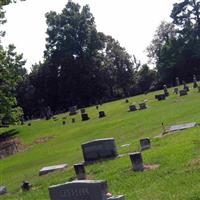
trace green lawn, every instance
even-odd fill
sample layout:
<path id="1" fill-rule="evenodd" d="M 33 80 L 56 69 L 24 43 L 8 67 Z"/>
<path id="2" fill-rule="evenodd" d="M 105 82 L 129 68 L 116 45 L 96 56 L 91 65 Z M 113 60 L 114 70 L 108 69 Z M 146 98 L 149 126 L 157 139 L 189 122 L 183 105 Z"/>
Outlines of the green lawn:
<path id="1" fill-rule="evenodd" d="M 71 117 L 67 116 L 67 126 L 62 126 L 62 117 L 67 115 L 67 113 L 58 116 L 59 120 L 55 121 L 51 120 L 47 121 L 44 120 L 32 121 L 32 126 L 15 126 L 8 129 L 0 129 L 0 133 L 12 129 L 14 129 L 20 133 L 16 135 L 26 147 L 26 150 L 8 158 L 0 160 L 0 185 L 6 185 L 10 194 L 0 197 L 0 199 L 35 200 L 42 200 L 49 199 L 48 186 L 61 183 L 75 179 L 73 164 L 77 163 L 83 160 L 81 149 L 81 144 L 90 140 L 111 137 L 115 138 L 118 148 L 119 154 L 138 151 L 140 138 L 147 137 L 151 137 L 152 149 L 143 152 L 143 157 L 145 164 L 159 164 L 160 168 L 142 173 L 136 173 L 131 170 L 131 162 L 128 156 L 118 159 L 106 161 L 87 166 L 86 168 L 89 178 L 100 180 L 107 180 L 110 192 L 114 194 L 125 194 L 127 200 L 200 200 L 200 128 L 198 127 L 175 133 L 159 138 L 153 138 L 162 132 L 162 122 L 167 126 L 183 123 L 192 122 L 196 122 L 200 123 L 200 94 L 197 90 L 191 89 L 188 96 L 181 97 L 172 94 L 166 101 L 159 102 L 154 99 L 154 95 L 160 92 L 156 92 L 146 95 L 142 95 L 130 98 L 129 101 L 138 103 L 143 100 L 147 100 L 148 110 L 133 112 L 127 112 L 129 104 L 125 103 L 125 100 L 116 101 L 102 105 L 102 109 L 106 112 L 107 117 L 103 119 L 98 119 L 98 113 L 95 107 L 91 107 L 86 109 L 91 119 L 86 122 L 82 122 L 80 118 L 80 114 L 76 115 L 76 124 L 71 124 Z M 45 166 L 53 165 L 66 163 L 70 166 L 67 171 L 59 172 L 54 173 L 40 177 L 38 175 L 39 169 Z M 34 186 L 30 192 L 21 192 L 20 185 L 23 180 L 29 180 Z M 35 141 L 45 136 L 51 136 L 51 139 L 44 143 L 36 145 Z M 121 147 L 122 144 L 131 144 L 127 147 Z"/>

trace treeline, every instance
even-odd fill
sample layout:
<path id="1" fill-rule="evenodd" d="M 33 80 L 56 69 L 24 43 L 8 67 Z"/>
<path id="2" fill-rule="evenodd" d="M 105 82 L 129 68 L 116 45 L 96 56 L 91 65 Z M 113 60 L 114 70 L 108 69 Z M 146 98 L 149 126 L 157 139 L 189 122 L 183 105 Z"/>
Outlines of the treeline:
<path id="1" fill-rule="evenodd" d="M 46 48 L 44 55 L 44 61 L 36 64 L 32 68 L 30 74 L 25 72 L 23 66 L 24 62 L 21 55 L 17 55 L 14 51 L 14 47 L 10 46 L 12 51 L 6 50 L 1 47 L 4 57 L 0 57 L 0 61 L 5 61 L 3 67 L 0 64 L 0 70 L 9 72 L 9 77 L 2 74 L 1 79 L 0 98 L 6 100 L 7 109 L 1 102 L 0 109 L 0 121 L 10 120 L 14 115 L 12 111 L 20 106 L 23 110 L 25 117 L 44 117 L 47 110 L 51 109 L 52 113 L 58 113 L 67 111 L 70 106 L 77 105 L 81 107 L 92 105 L 111 100 L 143 93 L 162 88 L 163 84 L 170 86 L 175 85 L 176 76 L 187 82 L 191 81 L 194 74 L 198 77 L 200 73 L 200 0 L 182 0 L 181 2 L 174 4 L 171 14 L 172 22 L 162 22 L 158 28 L 151 43 L 147 49 L 147 55 L 156 68 L 150 69 L 147 64 L 142 65 L 134 56 L 129 55 L 125 49 L 113 38 L 97 31 L 94 18 L 87 5 L 81 8 L 78 4 L 69 1 L 61 13 L 51 12 L 46 14 L 47 29 Z M 9 89 L 2 89 L 2 83 L 8 86 Z M 4 18 L 2 17 L 0 23 L 4 23 Z M 12 70 L 16 71 L 14 77 Z M 12 59 L 7 58 L 12 55 Z"/>
<path id="2" fill-rule="evenodd" d="M 67 110 L 69 106 L 77 105 L 83 107 L 96 104 L 118 98 L 125 97 L 146 91 L 153 86 L 156 76 L 155 70 L 149 69 L 147 65 L 141 66 L 134 56 L 130 56 L 125 49 L 120 46 L 119 42 L 111 37 L 97 31 L 94 18 L 87 5 L 82 8 L 79 5 L 69 1 L 60 15 L 55 12 L 46 13 L 46 21 L 48 26 L 47 30 L 46 49 L 44 53 L 44 62 L 34 65 L 31 72 L 19 86 L 17 90 L 17 97 L 19 105 L 23 107 L 25 114 L 29 116 L 44 116 L 46 107 L 50 107 L 53 113 L 68 111 Z"/>

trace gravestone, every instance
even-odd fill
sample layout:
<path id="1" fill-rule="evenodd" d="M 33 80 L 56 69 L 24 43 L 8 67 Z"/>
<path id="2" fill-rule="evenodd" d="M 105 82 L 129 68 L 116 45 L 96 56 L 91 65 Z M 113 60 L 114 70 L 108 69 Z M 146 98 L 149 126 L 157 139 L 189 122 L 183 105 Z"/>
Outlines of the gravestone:
<path id="1" fill-rule="evenodd" d="M 135 152 L 137 153 L 132 153 L 130 154 L 130 158 L 132 163 L 133 171 L 144 171 L 144 168 L 142 156 L 141 152 Z"/>
<path id="2" fill-rule="evenodd" d="M 106 200 L 125 200 L 125 199 L 124 195 L 118 195 L 120 196 L 112 197 L 110 197 Z"/>
<path id="3" fill-rule="evenodd" d="M 76 164 L 75 163 L 74 168 L 76 175 L 77 179 L 80 180 L 85 180 L 86 178 L 86 174 L 85 167 L 83 163 L 79 163 L 81 164 Z"/>
<path id="4" fill-rule="evenodd" d="M 82 115 L 83 114 L 86 112 L 85 108 L 82 108 L 81 111 Z"/>
<path id="5" fill-rule="evenodd" d="M 75 123 L 75 118 L 72 118 L 72 123 Z"/>
<path id="6" fill-rule="evenodd" d="M 39 172 L 39 176 L 40 176 L 50 173 L 57 171 L 61 171 L 66 169 L 68 166 L 67 164 L 60 164 L 62 165 L 57 165 L 53 166 L 43 167 Z"/>
<path id="7" fill-rule="evenodd" d="M 139 109 L 142 110 L 147 109 L 146 103 L 144 102 L 140 103 L 139 104 Z"/>
<path id="8" fill-rule="evenodd" d="M 180 84 L 179 77 L 176 77 L 176 86 L 179 86 Z"/>
<path id="9" fill-rule="evenodd" d="M 195 122 L 190 123 L 182 124 L 178 125 L 174 125 L 169 128 L 169 132 L 178 131 L 186 129 L 192 128 L 197 126 L 197 123 Z"/>
<path id="10" fill-rule="evenodd" d="M 27 181 L 23 181 L 22 186 L 21 184 L 21 189 L 24 191 L 29 191 L 31 189 L 32 185 Z"/>
<path id="11" fill-rule="evenodd" d="M 3 195 L 7 193 L 7 188 L 4 186 L 0 186 L 0 195 Z"/>
<path id="12" fill-rule="evenodd" d="M 200 92 L 200 86 L 198 86 L 198 92 Z"/>
<path id="13" fill-rule="evenodd" d="M 31 126 L 33 124 L 29 123 L 28 122 L 28 126 Z"/>
<path id="14" fill-rule="evenodd" d="M 188 94 L 187 91 L 188 90 L 180 90 L 179 92 L 180 96 L 186 96 Z"/>
<path id="15" fill-rule="evenodd" d="M 129 112 L 133 112 L 138 110 L 137 109 L 135 105 L 130 105 L 129 108 Z"/>
<path id="16" fill-rule="evenodd" d="M 63 121 L 62 124 L 65 125 L 66 125 L 66 121 Z"/>
<path id="17" fill-rule="evenodd" d="M 157 94 L 159 95 L 155 95 L 155 99 L 159 100 L 157 101 L 165 100 L 166 99 L 166 95 L 164 94 Z"/>
<path id="18" fill-rule="evenodd" d="M 184 90 L 188 92 L 189 92 L 189 88 L 186 83 L 187 82 L 183 81 L 183 87 L 184 85 L 183 90 Z"/>
<path id="19" fill-rule="evenodd" d="M 82 121 L 86 121 L 90 119 L 87 113 L 83 113 L 85 114 L 81 114 L 82 120 Z"/>
<path id="20" fill-rule="evenodd" d="M 70 116 L 78 114 L 77 113 L 77 106 L 72 106 L 70 107 L 69 108 L 69 114 Z"/>
<path id="21" fill-rule="evenodd" d="M 163 87 L 164 93 L 166 97 L 169 96 L 169 93 L 166 85 L 163 85 Z"/>
<path id="22" fill-rule="evenodd" d="M 174 89 L 174 94 L 178 94 L 179 90 L 177 87 L 175 88 Z"/>
<path id="23" fill-rule="evenodd" d="M 106 193 L 107 195 L 107 182 L 105 181 L 84 180 L 79 180 L 79 181 L 68 182 L 63 184 L 52 186 L 49 187 L 49 192 L 51 200 L 107 200 Z"/>
<path id="24" fill-rule="evenodd" d="M 106 117 L 106 116 L 104 111 L 100 111 L 99 114 L 99 118 L 103 118 Z"/>
<path id="25" fill-rule="evenodd" d="M 129 100 L 127 99 L 126 98 L 125 103 L 129 103 Z"/>
<path id="26" fill-rule="evenodd" d="M 113 138 L 106 138 L 104 139 L 100 139 L 91 141 L 84 144 L 82 144 L 82 149 L 83 155 L 85 162 L 92 162 L 104 159 L 117 157 L 118 155 L 116 146 L 115 141 Z"/>
<path id="27" fill-rule="evenodd" d="M 96 107 L 97 111 L 99 108 L 99 106 L 97 104 Z"/>
<path id="28" fill-rule="evenodd" d="M 193 88 L 197 88 L 198 86 L 196 75 L 193 75 Z"/>
<path id="29" fill-rule="evenodd" d="M 145 150 L 150 148 L 151 146 L 150 139 L 148 138 L 143 138 L 145 139 L 140 139 L 140 144 L 141 150 Z"/>

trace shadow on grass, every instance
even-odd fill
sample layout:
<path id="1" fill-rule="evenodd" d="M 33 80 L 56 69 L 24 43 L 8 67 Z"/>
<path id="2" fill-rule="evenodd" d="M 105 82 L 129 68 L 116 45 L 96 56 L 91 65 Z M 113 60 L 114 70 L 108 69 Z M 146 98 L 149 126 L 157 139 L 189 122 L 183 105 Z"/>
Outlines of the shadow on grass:
<path id="1" fill-rule="evenodd" d="M 16 129 L 12 129 L 8 131 L 6 131 L 0 134 L 0 142 L 10 139 L 17 134 L 19 134 L 19 130 L 18 132 Z"/>

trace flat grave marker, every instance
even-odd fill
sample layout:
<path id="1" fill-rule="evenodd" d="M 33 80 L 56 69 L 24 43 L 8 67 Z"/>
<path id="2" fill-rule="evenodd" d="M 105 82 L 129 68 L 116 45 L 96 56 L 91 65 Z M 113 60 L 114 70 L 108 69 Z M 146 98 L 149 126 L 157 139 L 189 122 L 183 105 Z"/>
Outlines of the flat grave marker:
<path id="1" fill-rule="evenodd" d="M 184 124 L 176 125 L 171 126 L 168 131 L 170 132 L 183 130 L 186 129 L 192 128 L 197 126 L 197 123 L 195 122 L 191 122 L 193 123 L 188 123 Z"/>
<path id="2" fill-rule="evenodd" d="M 53 166 L 43 167 L 39 172 L 39 176 L 40 176 L 50 173 L 57 171 L 61 171 L 66 169 L 68 166 L 67 164 L 60 164 L 62 165 L 57 165 Z"/>

